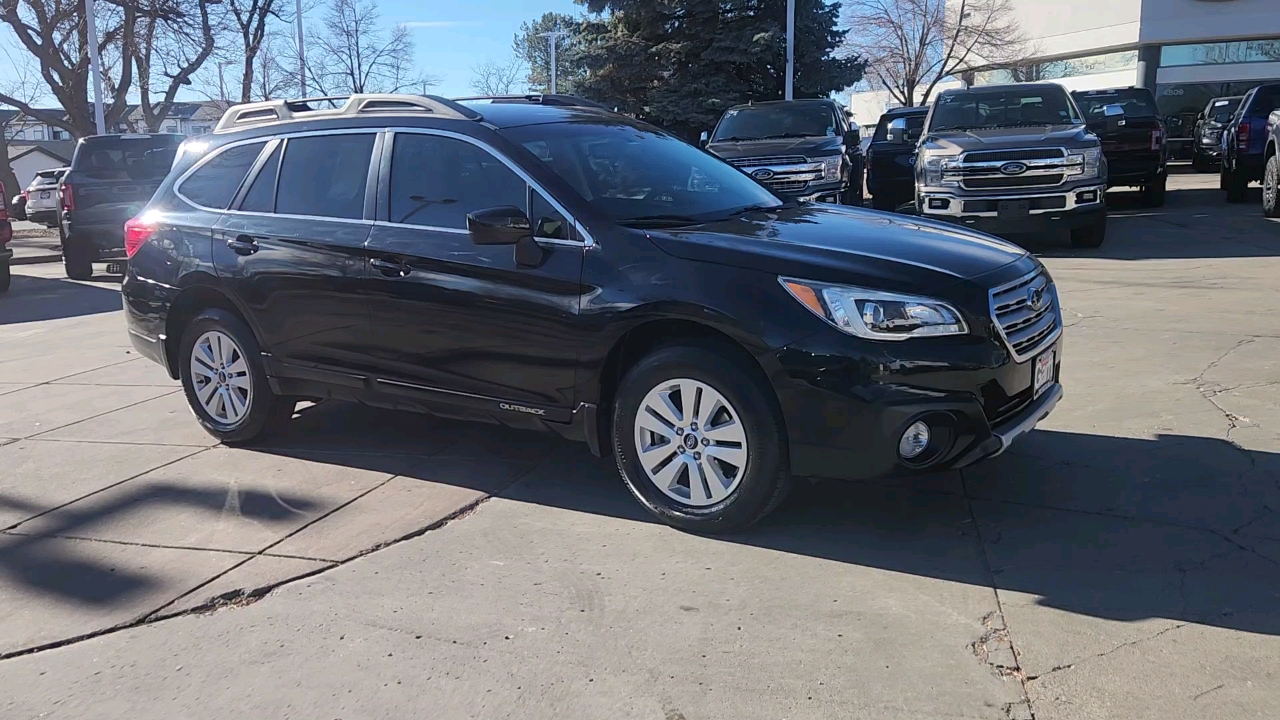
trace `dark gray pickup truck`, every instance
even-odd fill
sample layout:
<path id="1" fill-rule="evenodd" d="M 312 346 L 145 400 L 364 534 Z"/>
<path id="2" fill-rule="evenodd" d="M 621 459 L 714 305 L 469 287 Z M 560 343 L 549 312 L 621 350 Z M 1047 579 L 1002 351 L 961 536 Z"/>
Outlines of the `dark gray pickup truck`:
<path id="1" fill-rule="evenodd" d="M 915 170 L 917 211 L 925 217 L 949 221 L 995 234 L 1039 232 L 1056 228 L 1069 229 L 1074 247 L 1099 247 L 1105 240 L 1107 169 L 1099 138 L 1090 131 L 1074 101 L 1062 86 L 1051 83 L 1029 83 L 1016 85 L 988 86 L 943 91 L 934 101 L 916 151 Z M 1114 120 L 1117 124 L 1123 113 L 1117 107 Z"/>

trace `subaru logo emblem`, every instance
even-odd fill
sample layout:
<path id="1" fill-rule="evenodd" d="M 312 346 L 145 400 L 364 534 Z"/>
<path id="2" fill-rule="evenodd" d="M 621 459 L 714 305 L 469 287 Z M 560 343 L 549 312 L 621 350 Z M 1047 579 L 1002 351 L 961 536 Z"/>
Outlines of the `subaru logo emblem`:
<path id="1" fill-rule="evenodd" d="M 999 172 L 1007 176 L 1019 175 L 1025 173 L 1028 168 L 1024 163 L 1018 162 L 1009 162 L 1004 164 L 999 168 Z"/>
<path id="2" fill-rule="evenodd" d="M 1045 286 L 1034 287 L 1029 289 L 1027 295 L 1027 300 L 1028 304 L 1033 310 L 1038 311 L 1042 308 L 1044 304 Z"/>
<path id="3" fill-rule="evenodd" d="M 751 173 L 752 177 L 758 180 L 767 180 L 774 177 L 775 173 L 771 170 L 766 168 L 762 168 L 756 170 Z"/>

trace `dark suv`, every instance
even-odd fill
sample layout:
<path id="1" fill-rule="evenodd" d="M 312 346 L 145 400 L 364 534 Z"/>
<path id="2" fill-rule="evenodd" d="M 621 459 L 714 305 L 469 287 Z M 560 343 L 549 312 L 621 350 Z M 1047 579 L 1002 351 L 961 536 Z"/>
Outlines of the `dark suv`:
<path id="1" fill-rule="evenodd" d="M 175 152 L 184 136 L 174 134 L 127 134 L 83 137 L 77 144 L 69 170 L 63 177 L 59 187 L 61 202 L 60 226 L 64 267 L 69 278 L 83 280 L 92 277 L 94 262 L 124 258 L 124 223 L 146 205 L 171 167 Z"/>
<path id="2" fill-rule="evenodd" d="M 136 347 L 179 379 L 199 423 L 224 443 L 248 443 L 288 420 L 298 399 L 338 399 L 552 431 L 613 457 L 634 497 L 664 522 L 699 531 L 733 530 L 751 524 L 779 503 L 795 476 L 857 478 L 957 468 L 1000 453 L 1050 412 L 1062 394 L 1058 378 L 1062 324 L 1054 284 L 1041 263 L 1018 247 L 962 228 L 869 211 L 785 201 L 724 162 L 654 128 L 597 108 L 514 103 L 466 104 L 425 96 L 357 95 L 335 109 L 313 109 L 310 101 L 274 101 L 232 107 L 212 134 L 183 143 L 172 171 L 145 210 L 125 226 L 129 262 L 123 286 L 129 336 Z"/>
<path id="3" fill-rule="evenodd" d="M 1246 94 L 1234 116 L 1224 129 L 1221 141 L 1223 150 L 1220 171 L 1220 186 L 1226 193 L 1227 202 L 1243 202 L 1246 198 L 1248 183 L 1263 180 L 1267 143 L 1267 121 L 1273 111 L 1280 108 L 1280 84 L 1269 84 L 1253 88 Z"/>

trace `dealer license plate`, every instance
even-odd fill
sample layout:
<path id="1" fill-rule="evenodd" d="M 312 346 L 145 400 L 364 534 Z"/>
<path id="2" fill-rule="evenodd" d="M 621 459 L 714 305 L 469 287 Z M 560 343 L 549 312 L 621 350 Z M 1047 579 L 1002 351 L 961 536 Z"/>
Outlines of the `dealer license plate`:
<path id="1" fill-rule="evenodd" d="M 1056 349 L 1050 349 L 1036 358 L 1034 362 L 1034 382 L 1033 399 L 1038 397 L 1054 382 Z"/>
<path id="2" fill-rule="evenodd" d="M 1002 200 L 997 202 L 997 211 L 999 217 L 1024 217 L 1029 215 L 1030 207 L 1030 200 Z"/>

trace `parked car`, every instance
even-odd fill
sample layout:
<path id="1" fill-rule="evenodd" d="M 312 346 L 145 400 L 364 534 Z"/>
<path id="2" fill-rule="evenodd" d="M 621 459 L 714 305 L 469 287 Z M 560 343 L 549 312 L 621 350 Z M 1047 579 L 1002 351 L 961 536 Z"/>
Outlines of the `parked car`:
<path id="1" fill-rule="evenodd" d="M 914 173 L 915 145 L 921 135 L 928 112 L 928 107 L 894 108 L 881 116 L 872 136 L 870 145 L 866 151 L 867 175 L 867 186 L 872 196 L 872 204 L 875 209 L 891 211 L 906 203 L 913 203 L 915 195 Z"/>
<path id="2" fill-rule="evenodd" d="M 1266 127 L 1268 135 L 1264 152 L 1263 205 L 1264 214 L 1268 217 L 1275 218 L 1280 217 L 1280 153 L 1280 108 L 1271 112 L 1268 118 Z"/>
<path id="3" fill-rule="evenodd" d="M 1226 193 L 1227 201 L 1233 203 L 1245 201 L 1249 183 L 1262 181 L 1265 162 L 1265 152 L 1267 145 L 1267 121 L 1270 114 L 1280 107 L 1280 83 L 1257 86 L 1246 93 L 1239 108 L 1223 131 L 1222 144 L 1223 153 L 1220 171 L 1220 186 Z"/>
<path id="4" fill-rule="evenodd" d="M 1014 245 L 954 226 L 830 205 L 787 201 L 719 159 L 648 125 L 596 108 L 513 103 L 463 104 L 429 96 L 355 95 L 335 110 L 310 110 L 305 102 L 268 101 L 229 108 L 213 133 L 184 143 L 171 172 L 146 208 L 126 225 L 127 266 L 123 290 L 129 337 L 137 349 L 179 379 L 199 424 L 224 443 L 251 443 L 288 421 L 298 398 L 332 398 L 551 431 L 613 456 L 632 495 L 657 518 L 681 528 L 710 532 L 744 528 L 778 505 L 796 477 L 860 478 L 962 467 L 1000 453 L 1051 411 L 1059 398 L 1061 314 L 1052 278 L 1036 258 Z"/>
<path id="5" fill-rule="evenodd" d="M 1141 190 L 1143 204 L 1156 208 L 1164 204 L 1167 185 L 1166 127 L 1158 116 L 1155 98 L 1148 88 L 1123 88 L 1072 92 L 1073 96 L 1084 117 L 1090 131 L 1099 137 L 1108 168 L 1107 187 L 1136 187 Z M 1119 119 L 1116 120 L 1115 108 L 1119 108 Z M 1107 108 L 1112 108 L 1112 115 L 1107 114 Z"/>
<path id="6" fill-rule="evenodd" d="M 1041 232 L 1060 228 L 1070 230 L 1072 244 L 1077 247 L 1097 247 L 1104 243 L 1107 219 L 1105 198 L 1108 176 L 1099 138 L 1087 128 L 1083 116 L 1066 90 L 1056 83 L 1027 83 L 1012 85 L 993 85 L 943 91 L 933 102 L 914 160 L 917 212 L 924 217 L 940 219 L 994 233 Z M 1112 124 L 1124 117 L 1117 106 L 1107 112 Z"/>
<path id="7" fill-rule="evenodd" d="M 1212 98 L 1197 118 L 1193 132 L 1193 154 L 1192 161 L 1193 169 L 1198 172 L 1209 172 L 1214 170 L 1221 160 L 1221 140 L 1222 132 L 1238 108 L 1243 96 Z"/>
<path id="8" fill-rule="evenodd" d="M 52 228 L 58 227 L 60 205 L 58 185 L 67 172 L 67 168 L 56 168 L 37 172 L 36 176 L 23 194 L 26 198 L 25 211 L 25 219 Z"/>
<path id="9" fill-rule="evenodd" d="M 12 226 L 9 218 L 8 211 L 3 202 L 0 202 L 0 293 L 7 292 L 11 283 L 11 274 L 10 265 L 13 255 L 13 250 L 7 246 L 12 239 Z M 0 183 L 0 198 L 7 197 L 3 183 Z"/>
<path id="10" fill-rule="evenodd" d="M 766 185 L 774 192 L 785 197 L 859 206 L 863 203 L 864 162 L 858 127 L 850 123 L 843 108 L 831 99 L 775 101 L 736 106 L 726 110 L 712 132 L 703 134 L 701 143 L 707 150 Z"/>
<path id="11" fill-rule="evenodd" d="M 25 190 L 13 198 L 9 205 L 9 215 L 13 220 L 26 221 L 26 210 L 27 198 Z"/>
<path id="12" fill-rule="evenodd" d="M 83 137 L 77 144 L 69 171 L 64 176 L 60 185 L 61 214 L 60 221 L 64 267 L 68 278 L 82 280 L 92 277 L 94 262 L 124 258 L 124 224 L 146 204 L 171 167 L 175 152 L 184 137 L 176 134 L 126 134 Z"/>

